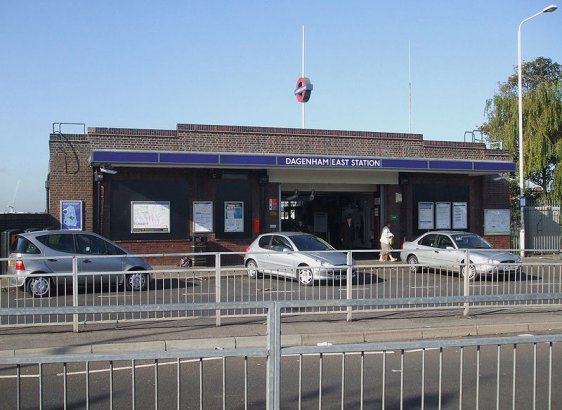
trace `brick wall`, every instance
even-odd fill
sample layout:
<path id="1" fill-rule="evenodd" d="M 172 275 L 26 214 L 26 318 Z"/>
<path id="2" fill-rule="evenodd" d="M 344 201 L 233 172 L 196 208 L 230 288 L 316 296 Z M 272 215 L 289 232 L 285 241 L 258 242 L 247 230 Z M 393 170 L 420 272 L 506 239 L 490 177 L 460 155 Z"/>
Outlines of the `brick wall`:
<path id="1" fill-rule="evenodd" d="M 487 150 L 484 144 L 446 141 L 424 141 L 421 134 L 308 129 L 234 126 L 188 124 L 177 124 L 177 130 L 153 130 L 106 128 L 88 128 L 88 137 L 93 149 L 167 150 L 172 151 L 217 152 L 284 153 L 318 155 L 380 156 L 384 157 L 469 159 L 478 160 L 492 159 L 510 161 L 507 151 Z"/>
<path id="2" fill-rule="evenodd" d="M 93 172 L 88 160 L 91 150 L 87 135 L 52 134 L 49 143 L 50 156 L 49 167 L 49 184 L 50 188 L 49 205 L 49 213 L 60 223 L 60 200 L 84 200 L 84 225 L 86 230 L 92 230 L 93 186 Z"/>

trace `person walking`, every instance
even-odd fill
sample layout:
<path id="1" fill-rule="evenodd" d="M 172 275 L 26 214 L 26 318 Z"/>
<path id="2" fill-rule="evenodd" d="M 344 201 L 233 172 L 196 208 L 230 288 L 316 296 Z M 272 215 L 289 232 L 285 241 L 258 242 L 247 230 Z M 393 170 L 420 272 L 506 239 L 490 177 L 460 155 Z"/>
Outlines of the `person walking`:
<path id="1" fill-rule="evenodd" d="M 392 256 L 391 252 L 393 241 L 394 236 L 390 230 L 390 223 L 391 222 L 387 221 L 382 231 L 380 239 L 381 251 L 379 261 L 385 262 L 389 261 L 397 261 L 398 259 Z"/>

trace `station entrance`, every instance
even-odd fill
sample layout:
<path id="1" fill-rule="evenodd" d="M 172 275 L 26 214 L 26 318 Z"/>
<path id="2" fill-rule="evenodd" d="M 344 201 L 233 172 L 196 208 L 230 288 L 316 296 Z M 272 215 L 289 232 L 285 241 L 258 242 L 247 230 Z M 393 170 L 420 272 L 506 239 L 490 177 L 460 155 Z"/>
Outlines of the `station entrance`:
<path id="1" fill-rule="evenodd" d="M 378 247 L 378 234 L 380 226 L 380 200 L 378 192 L 343 192 L 317 191 L 313 189 L 305 191 L 296 190 L 282 191 L 280 212 L 281 226 L 281 231 L 288 231 L 303 230 L 314 234 L 324 239 L 336 248 L 343 249 L 340 234 L 348 216 L 351 216 L 353 228 L 353 249 L 372 249 Z M 298 224 L 301 220 L 303 228 Z"/>

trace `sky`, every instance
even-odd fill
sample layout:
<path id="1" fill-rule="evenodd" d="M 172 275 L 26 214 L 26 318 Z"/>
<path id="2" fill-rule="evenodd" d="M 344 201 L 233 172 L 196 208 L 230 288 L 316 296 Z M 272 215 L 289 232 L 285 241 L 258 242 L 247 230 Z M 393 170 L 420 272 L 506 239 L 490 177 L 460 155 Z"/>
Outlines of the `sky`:
<path id="1" fill-rule="evenodd" d="M 517 30 L 520 22 L 551 4 L 547 1 L 516 0 L 384 1 L 373 0 L 325 1 L 253 1 L 171 0 L 165 1 L 119 0 L 76 1 L 1 0 L 0 13 L 0 213 L 13 208 L 18 212 L 40 212 L 46 209 L 45 181 L 48 173 L 49 137 L 55 123 L 85 123 L 86 127 L 176 129 L 177 124 L 186 123 L 300 128 L 302 110 L 294 95 L 295 84 L 301 74 L 302 26 L 305 25 L 305 73 L 315 87 L 306 108 L 306 128 L 387 132 L 410 132 L 423 134 L 425 140 L 464 141 L 465 131 L 473 130 L 485 122 L 484 105 L 515 70 L 517 63 Z M 522 34 L 523 61 L 545 56 L 562 65 L 562 10 L 542 15 L 524 24 Z M 62 132 L 81 132 L 81 128 L 65 126 Z"/>

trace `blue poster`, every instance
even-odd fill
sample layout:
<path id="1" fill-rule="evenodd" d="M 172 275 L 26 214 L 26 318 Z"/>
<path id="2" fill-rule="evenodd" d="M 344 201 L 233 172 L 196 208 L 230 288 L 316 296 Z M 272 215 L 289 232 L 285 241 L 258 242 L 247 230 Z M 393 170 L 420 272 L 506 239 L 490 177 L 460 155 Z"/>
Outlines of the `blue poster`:
<path id="1" fill-rule="evenodd" d="M 61 229 L 66 230 L 83 230 L 83 201 L 61 200 L 61 206 L 60 217 Z"/>

